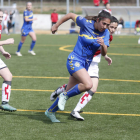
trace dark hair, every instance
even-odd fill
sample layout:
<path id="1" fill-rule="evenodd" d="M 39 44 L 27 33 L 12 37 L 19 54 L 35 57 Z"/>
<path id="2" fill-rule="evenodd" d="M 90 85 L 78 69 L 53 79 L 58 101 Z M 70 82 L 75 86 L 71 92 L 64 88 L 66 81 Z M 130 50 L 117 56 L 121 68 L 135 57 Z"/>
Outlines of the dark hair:
<path id="1" fill-rule="evenodd" d="M 119 24 L 119 22 L 117 18 L 113 16 L 112 15 L 112 19 L 111 23 L 114 22 L 118 24 Z"/>
<path id="2" fill-rule="evenodd" d="M 100 22 L 102 20 L 105 18 L 111 19 L 109 20 L 112 21 L 112 17 L 110 13 L 104 10 L 103 10 L 97 15 L 99 16 L 86 16 L 85 18 L 89 20 L 94 20 L 95 22 L 98 18 Z"/>
<path id="3" fill-rule="evenodd" d="M 104 5 L 106 7 L 107 4 L 111 4 L 108 2 Z"/>

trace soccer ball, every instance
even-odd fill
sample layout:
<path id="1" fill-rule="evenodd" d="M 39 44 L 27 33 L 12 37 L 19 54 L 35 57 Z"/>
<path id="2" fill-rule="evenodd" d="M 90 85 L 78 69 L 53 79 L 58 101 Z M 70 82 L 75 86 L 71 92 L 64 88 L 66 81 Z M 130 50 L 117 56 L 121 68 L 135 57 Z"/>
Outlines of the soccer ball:
<path id="1" fill-rule="evenodd" d="M 138 44 L 140 44 L 140 37 L 138 40 Z"/>

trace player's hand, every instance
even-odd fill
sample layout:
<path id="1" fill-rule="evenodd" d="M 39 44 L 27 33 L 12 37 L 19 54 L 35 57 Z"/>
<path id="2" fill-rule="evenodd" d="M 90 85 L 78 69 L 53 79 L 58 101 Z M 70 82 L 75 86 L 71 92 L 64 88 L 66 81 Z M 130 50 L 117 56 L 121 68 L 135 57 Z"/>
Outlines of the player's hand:
<path id="1" fill-rule="evenodd" d="M 111 65 L 112 61 L 112 59 L 106 55 L 105 58 L 105 59 L 108 63 L 108 65 Z"/>
<path id="2" fill-rule="evenodd" d="M 55 33 L 58 29 L 56 25 L 53 25 L 51 29 L 53 35 L 54 33 L 55 35 Z"/>
<path id="3" fill-rule="evenodd" d="M 104 42 L 103 38 L 99 37 L 97 37 L 97 42 L 102 46 L 106 45 L 104 43 Z"/>
<path id="4" fill-rule="evenodd" d="M 2 55 L 3 53 L 3 57 L 4 55 L 6 59 L 10 59 L 11 57 L 11 55 L 7 52 L 3 52 Z"/>
<path id="5" fill-rule="evenodd" d="M 11 38 L 6 40 L 6 44 L 14 44 L 14 40 L 15 39 Z"/>

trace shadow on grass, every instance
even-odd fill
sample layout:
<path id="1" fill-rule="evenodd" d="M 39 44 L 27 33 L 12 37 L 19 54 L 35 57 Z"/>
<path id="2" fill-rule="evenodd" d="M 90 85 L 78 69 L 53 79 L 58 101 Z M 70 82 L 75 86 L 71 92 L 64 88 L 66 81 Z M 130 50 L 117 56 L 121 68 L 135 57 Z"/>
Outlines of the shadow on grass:
<path id="1" fill-rule="evenodd" d="M 0 109 L 0 115 L 7 115 L 11 116 L 9 115 L 13 116 L 24 117 L 28 117 L 28 119 L 37 120 L 38 121 L 42 121 L 44 123 L 51 124 L 55 124 L 53 123 L 52 123 L 50 119 L 49 118 L 45 116 L 45 112 L 22 112 L 23 111 L 19 112 L 21 111 L 12 112 L 2 111 Z M 69 116 L 70 118 L 69 114 L 61 113 L 56 113 L 56 117 L 59 121 L 60 117 L 57 116 L 57 114 L 62 115 Z M 63 120 L 59 123 L 65 123 L 67 122 L 63 122 Z M 40 110 L 45 110 L 43 109 L 37 109 Z M 28 114 L 30 113 L 31 115 Z"/>

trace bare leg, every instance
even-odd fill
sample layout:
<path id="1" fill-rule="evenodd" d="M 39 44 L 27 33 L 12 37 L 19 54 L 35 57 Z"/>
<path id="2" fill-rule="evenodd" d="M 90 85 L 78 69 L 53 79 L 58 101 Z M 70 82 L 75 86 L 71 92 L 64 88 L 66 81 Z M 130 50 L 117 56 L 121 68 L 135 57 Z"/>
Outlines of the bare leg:
<path id="1" fill-rule="evenodd" d="M 0 109 L 7 111 L 12 111 L 10 112 L 15 111 L 16 111 L 16 108 L 14 108 L 8 104 L 10 97 L 11 91 L 11 87 L 12 75 L 8 68 L 6 68 L 8 67 L 4 68 L 0 70 L 0 74 L 4 80 L 3 84 L 2 85 L 2 106 L 1 104 Z"/>

